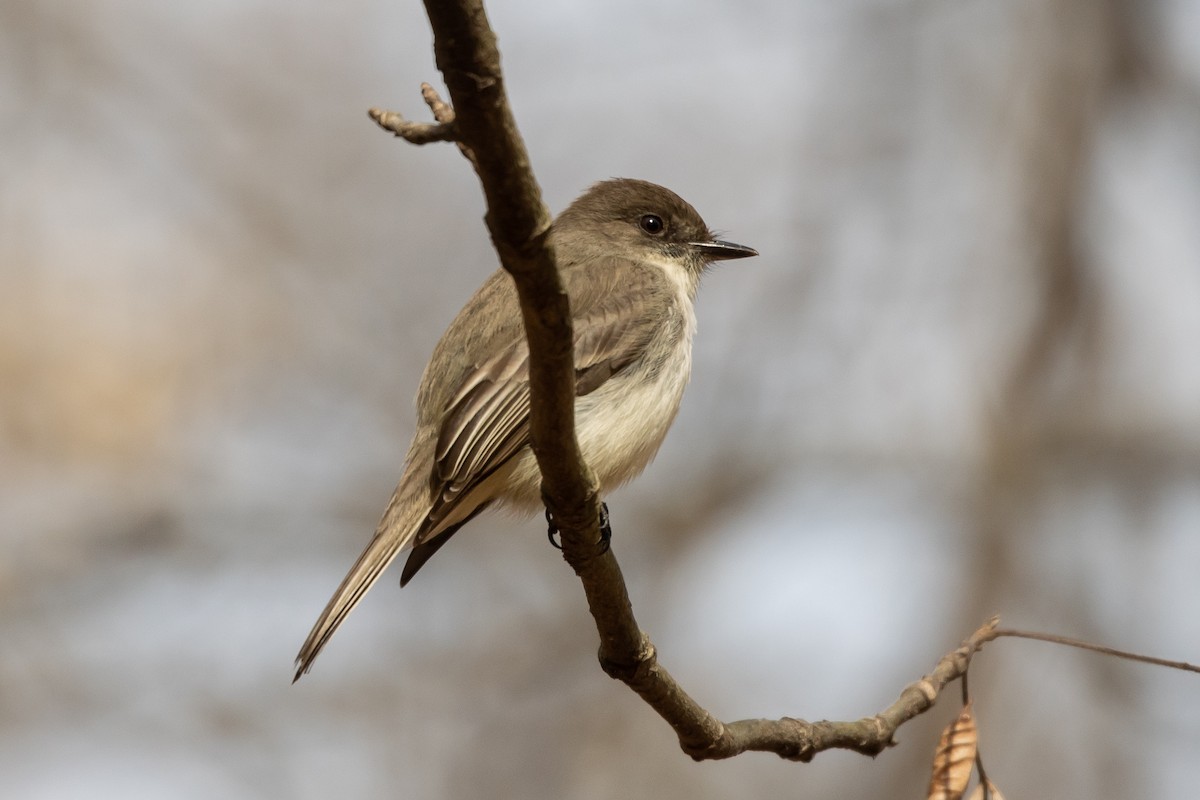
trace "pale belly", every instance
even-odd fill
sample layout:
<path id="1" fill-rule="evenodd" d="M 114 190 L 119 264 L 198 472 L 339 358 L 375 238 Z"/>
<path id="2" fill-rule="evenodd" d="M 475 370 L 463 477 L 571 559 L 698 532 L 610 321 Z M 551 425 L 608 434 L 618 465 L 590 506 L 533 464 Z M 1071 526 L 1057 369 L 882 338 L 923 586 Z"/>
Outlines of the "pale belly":
<path id="1" fill-rule="evenodd" d="M 620 375 L 592 393 L 576 400 L 576 432 L 583 457 L 596 476 L 602 496 L 641 473 L 657 453 L 677 413 L 690 373 L 690 342 L 686 342 L 675 367 L 663 369 L 653 380 L 639 380 L 636 372 L 623 381 Z M 497 487 L 507 484 L 508 490 L 497 499 L 517 510 L 538 511 L 542 506 L 540 473 L 531 449 L 525 448 L 487 482 Z"/>

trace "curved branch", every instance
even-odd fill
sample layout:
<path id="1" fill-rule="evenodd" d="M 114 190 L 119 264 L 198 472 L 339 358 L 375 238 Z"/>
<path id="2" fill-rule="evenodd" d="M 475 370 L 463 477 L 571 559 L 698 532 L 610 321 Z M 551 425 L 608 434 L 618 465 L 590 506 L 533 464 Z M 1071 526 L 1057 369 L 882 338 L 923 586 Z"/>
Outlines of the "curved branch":
<path id="1" fill-rule="evenodd" d="M 790 718 L 723 723 L 694 701 L 658 662 L 656 650 L 635 620 L 622 574 L 611 549 L 600 542 L 600 505 L 594 477 L 582 458 L 574 430 L 575 381 L 570 310 L 548 237 L 550 222 L 505 94 L 496 41 L 480 0 L 424 0 L 434 33 L 436 61 L 454 103 L 451 110 L 427 84 L 421 88 L 438 124 L 410 123 L 398 115 L 373 110 L 371 116 L 382 126 L 413 143 L 454 140 L 475 166 L 487 200 L 486 223 L 502 263 L 516 283 L 530 350 L 532 446 L 542 472 L 544 500 L 561 535 L 563 555 L 581 579 L 600 637 L 599 660 L 606 673 L 628 685 L 673 727 L 685 752 L 697 760 L 728 758 L 749 750 L 773 752 L 791 760 L 807 761 L 824 749 L 843 748 L 874 755 L 891 745 L 896 728 L 931 707 L 946 684 L 964 675 L 971 657 L 994 633 L 994 619 L 939 662 L 932 673 L 906 688 L 896 702 L 876 716 L 852 722 L 808 722 Z"/>
<path id="2" fill-rule="evenodd" d="M 753 719 L 722 723 L 696 704 L 669 675 L 656 664 L 652 645 L 644 663 L 629 680 L 617 674 L 662 715 L 678 734 L 682 749 L 696 761 L 729 758 L 748 751 L 772 752 L 788 760 L 807 762 L 822 750 L 849 749 L 872 757 L 893 745 L 895 732 L 900 726 L 931 708 L 947 685 L 965 675 L 972 657 L 987 642 L 996 638 L 999 617 L 992 617 L 956 649 L 941 658 L 931 673 L 906 687 L 895 702 L 875 716 L 847 722 L 818 721 L 812 722 L 786 717 L 777 720 Z"/>

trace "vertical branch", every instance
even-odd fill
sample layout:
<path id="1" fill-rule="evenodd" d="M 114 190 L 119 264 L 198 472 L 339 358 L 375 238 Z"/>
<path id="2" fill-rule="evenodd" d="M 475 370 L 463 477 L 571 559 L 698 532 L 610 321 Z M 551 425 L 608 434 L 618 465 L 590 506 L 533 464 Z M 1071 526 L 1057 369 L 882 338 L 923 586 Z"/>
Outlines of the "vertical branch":
<path id="1" fill-rule="evenodd" d="M 599 501 L 595 479 L 582 457 L 574 427 L 575 376 L 573 358 L 573 333 L 568 299 L 556 268 L 548 236 L 550 221 L 505 92 L 498 48 L 481 0 L 426 0 L 425 4 L 434 34 L 435 60 L 452 98 L 458 142 L 469 150 L 487 201 L 486 224 L 502 263 L 516 283 L 530 351 L 531 443 L 542 474 L 542 495 L 561 533 L 564 556 L 581 578 L 601 638 L 600 657 L 606 667 L 631 669 L 645 657 L 646 646 L 633 614 L 623 578 L 612 552 L 598 553 Z"/>
<path id="2" fill-rule="evenodd" d="M 507 101 L 496 40 L 480 0 L 426 0 L 425 6 L 434 32 L 435 59 L 453 101 L 459 141 L 470 150 L 487 202 L 486 224 L 502 263 L 516 283 L 527 328 L 530 349 L 532 440 L 549 496 L 570 505 L 582 505 L 592 487 L 589 474 L 569 467 L 582 464 L 574 430 L 574 376 L 571 321 L 567 297 L 554 265 L 554 255 L 547 237 L 551 220 L 530 165 L 528 154 Z"/>

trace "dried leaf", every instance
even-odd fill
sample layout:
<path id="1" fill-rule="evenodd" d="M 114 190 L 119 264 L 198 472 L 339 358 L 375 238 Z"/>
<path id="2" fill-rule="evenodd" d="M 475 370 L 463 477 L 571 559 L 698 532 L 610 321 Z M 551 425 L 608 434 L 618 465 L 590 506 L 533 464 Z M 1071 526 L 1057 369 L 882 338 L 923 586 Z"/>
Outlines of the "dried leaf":
<path id="1" fill-rule="evenodd" d="M 957 718 L 944 729 L 934 757 L 932 777 L 928 793 L 928 800 L 961 800 L 972 774 L 977 744 L 977 729 L 970 704 L 967 704 Z"/>

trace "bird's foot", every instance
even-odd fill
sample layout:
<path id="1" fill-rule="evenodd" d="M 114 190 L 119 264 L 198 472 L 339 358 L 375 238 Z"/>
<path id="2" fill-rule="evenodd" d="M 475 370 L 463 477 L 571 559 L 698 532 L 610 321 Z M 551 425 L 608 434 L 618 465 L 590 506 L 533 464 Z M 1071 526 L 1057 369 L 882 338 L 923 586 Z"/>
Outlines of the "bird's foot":
<path id="1" fill-rule="evenodd" d="M 609 514 L 606 503 L 602 502 L 600 506 L 599 522 L 600 534 L 600 554 L 607 552 L 610 548 L 612 533 Z M 557 538 L 559 530 L 548 507 L 545 511 L 545 517 L 548 525 L 547 538 L 551 545 L 561 551 L 562 547 Z"/>
<path id="2" fill-rule="evenodd" d="M 609 551 L 611 544 L 612 532 L 610 524 L 609 512 L 606 503 L 602 502 L 600 505 L 599 518 L 600 546 L 600 555 Z"/>

